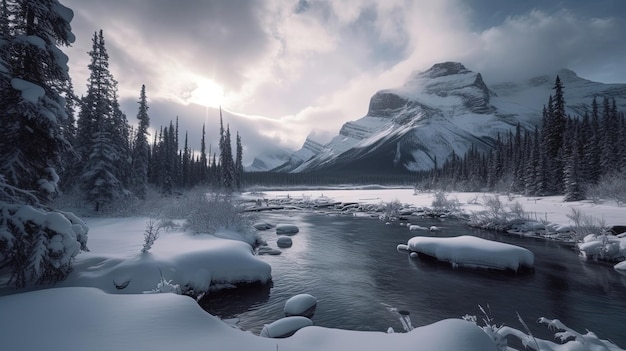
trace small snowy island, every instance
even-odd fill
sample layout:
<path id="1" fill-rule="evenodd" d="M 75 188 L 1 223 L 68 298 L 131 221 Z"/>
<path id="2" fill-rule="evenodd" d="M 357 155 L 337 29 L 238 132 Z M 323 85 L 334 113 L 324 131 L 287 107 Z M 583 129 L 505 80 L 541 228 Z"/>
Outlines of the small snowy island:
<path id="1" fill-rule="evenodd" d="M 455 267 L 480 268 L 502 270 L 512 270 L 516 272 L 521 269 L 529 269 L 533 267 L 534 263 L 534 254 L 530 251 L 524 248 L 509 244 L 487 240 L 471 236 L 445 237 L 427 237 L 417 236 L 410 239 L 407 245 L 399 245 L 398 249 L 403 249 L 450 263 Z"/>

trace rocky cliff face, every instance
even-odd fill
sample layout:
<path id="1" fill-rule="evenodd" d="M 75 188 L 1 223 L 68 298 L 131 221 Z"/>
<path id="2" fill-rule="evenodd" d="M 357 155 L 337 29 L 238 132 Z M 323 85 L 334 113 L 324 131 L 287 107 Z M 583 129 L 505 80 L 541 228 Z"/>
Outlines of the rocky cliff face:
<path id="1" fill-rule="evenodd" d="M 488 87 L 480 73 L 470 71 L 460 63 L 446 62 L 435 65 L 426 71 L 412 74 L 402 86 L 379 91 L 371 98 L 367 115 L 355 121 L 345 123 L 339 131 L 339 135 L 324 145 L 308 139 L 301 149 L 292 154 L 289 160 L 273 170 L 284 172 L 336 171 L 355 172 L 405 172 L 431 169 L 436 161 L 440 164 L 454 152 L 459 155 L 463 154 L 473 145 L 479 149 L 486 150 L 490 148 L 498 134 L 508 133 L 519 122 L 523 127 L 532 128 L 540 123 L 542 109 L 552 91 L 557 73 L 563 82 L 568 113 L 574 116 L 581 115 L 587 111 L 594 96 L 615 98 L 620 109 L 626 110 L 626 84 L 604 84 L 582 79 L 570 70 L 561 70 L 553 74 L 539 76 L 522 81 L 498 84 Z"/>

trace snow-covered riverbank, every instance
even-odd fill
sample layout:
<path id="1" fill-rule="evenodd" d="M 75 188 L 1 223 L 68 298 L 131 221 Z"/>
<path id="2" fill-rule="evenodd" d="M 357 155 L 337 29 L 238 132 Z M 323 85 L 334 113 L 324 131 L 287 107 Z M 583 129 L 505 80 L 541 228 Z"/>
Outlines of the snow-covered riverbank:
<path id="1" fill-rule="evenodd" d="M 135 349 L 167 350 L 175 348 L 241 350 L 342 350 L 349 349 L 372 350 L 412 350 L 419 345 L 421 350 L 504 350 L 496 345 L 503 336 L 486 326 L 478 326 L 469 318 L 449 319 L 415 329 L 407 333 L 361 332 L 307 326 L 288 339 L 266 339 L 231 327 L 201 309 L 192 298 L 170 294 L 154 294 L 168 289 L 155 289 L 162 278 L 172 285 L 186 286 L 195 289 L 206 289 L 211 280 L 227 284 L 248 281 L 268 281 L 272 272 L 267 263 L 255 257 L 249 244 L 243 242 L 237 233 L 221 232 L 216 235 L 193 235 L 176 229 L 164 230 L 149 252 L 142 253 L 147 218 L 129 218 L 87 218 L 90 252 L 84 252 L 77 256 L 74 272 L 64 281 L 53 288 L 20 293 L 5 287 L 0 293 L 0 316 L 0 339 L 6 350 L 86 350 Z M 412 189 L 286 191 L 244 195 L 248 199 L 294 199 L 301 202 L 312 201 L 322 206 L 336 202 L 378 205 L 397 201 L 417 207 L 430 207 L 435 194 L 426 193 L 414 195 Z M 603 217 L 607 224 L 621 224 L 623 209 L 616 206 L 594 204 L 582 202 L 564 204 L 557 198 L 530 199 L 518 197 L 526 210 L 555 223 L 566 224 L 571 205 L 577 206 L 590 215 Z M 585 344 L 596 343 L 599 350 L 622 350 L 606 341 L 599 340 L 589 332 L 562 346 L 542 341 L 543 350 L 583 350 Z M 481 210 L 481 194 L 447 194 L 456 198 L 464 211 Z M 525 338 L 522 332 L 508 328 L 507 334 Z"/>
<path id="2" fill-rule="evenodd" d="M 509 232 L 520 235 L 574 243 L 581 241 L 590 233 L 575 233 L 578 224 L 573 218 L 576 211 L 580 223 L 585 216 L 590 224 L 606 227 L 626 226 L 625 208 L 613 201 L 604 201 L 596 203 L 586 200 L 571 202 L 563 202 L 563 196 L 529 197 L 518 195 L 504 195 L 469 192 L 452 192 L 444 195 L 456 211 L 465 215 L 484 213 L 487 218 L 494 215 L 493 200 L 497 200 L 501 214 L 513 208 L 523 211 L 524 221 L 519 221 Z M 345 213 L 360 215 L 367 211 L 374 214 L 383 212 L 390 207 L 385 204 L 396 203 L 404 212 L 419 211 L 425 215 L 433 206 L 433 201 L 437 200 L 437 192 L 423 192 L 415 193 L 413 189 L 405 188 L 369 188 L 358 189 L 336 189 L 267 191 L 244 194 L 243 200 L 264 199 L 256 202 L 262 205 L 267 202 L 268 206 L 304 206 L 318 208 L 326 208 L 334 204 L 347 204 L 346 206 L 338 205 L 334 207 Z M 605 239 L 599 236 L 586 238 L 587 241 L 599 241 L 598 245 L 587 244 L 580 247 L 584 250 L 590 248 L 585 254 L 591 258 L 611 254 L 614 260 L 618 261 L 626 255 L 626 235 L 609 236 L 608 246 L 600 243 Z M 484 225 L 489 229 L 505 227 L 499 223 Z M 626 265 L 622 262 L 615 265 L 615 269 L 622 270 L 626 269 Z"/>

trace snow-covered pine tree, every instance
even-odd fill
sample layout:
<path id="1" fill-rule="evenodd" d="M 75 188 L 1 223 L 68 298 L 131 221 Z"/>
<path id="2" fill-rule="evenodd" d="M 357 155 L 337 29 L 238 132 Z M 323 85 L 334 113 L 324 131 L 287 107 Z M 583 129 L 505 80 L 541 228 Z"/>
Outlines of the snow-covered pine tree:
<path id="1" fill-rule="evenodd" d="M 1 8 L 2 16 L 0 20 L 0 110 L 3 114 L 3 125 L 0 129 L 0 270 L 7 270 L 12 274 L 8 283 L 20 287 L 33 283 L 38 284 L 58 281 L 65 278 L 72 270 L 72 261 L 81 249 L 86 250 L 87 228 L 75 215 L 52 210 L 47 205 L 51 195 L 57 190 L 58 178 L 56 173 L 61 153 L 69 144 L 64 138 L 63 127 L 67 118 L 66 101 L 62 96 L 69 80 L 67 58 L 57 46 L 67 46 L 75 40 L 69 25 L 74 13 L 56 0 L 38 0 L 4 1 Z"/>
<path id="2" fill-rule="evenodd" d="M 208 184 L 208 162 L 206 150 L 206 143 L 205 138 L 206 134 L 205 129 L 205 125 L 203 122 L 202 133 L 201 146 L 200 150 L 199 169 L 199 182 L 202 184 Z"/>
<path id="3" fill-rule="evenodd" d="M 214 151 L 212 158 L 211 164 L 209 169 L 210 177 L 210 184 L 213 186 L 219 186 L 220 184 L 219 176 L 221 172 L 219 168 L 219 166 L 217 162 L 217 156 L 215 152 Z"/>
<path id="4" fill-rule="evenodd" d="M 122 196 L 124 187 L 120 180 L 116 176 L 113 172 L 115 168 L 115 164 L 119 159 L 115 146 L 111 143 L 113 139 L 106 127 L 103 126 L 98 128 L 90 154 L 85 161 L 85 171 L 81 178 L 81 189 L 84 195 L 94 206 L 94 211 L 100 211 L 105 206 Z M 100 123 L 104 123 L 103 119 Z"/>
<path id="5" fill-rule="evenodd" d="M 590 122 L 590 136 L 585 143 L 585 157 L 589 180 L 592 184 L 596 184 L 600 179 L 602 172 L 602 165 L 601 161 L 602 149 L 602 133 L 600 125 L 599 108 L 596 97 L 594 97 L 592 104 L 592 108 Z"/>
<path id="6" fill-rule="evenodd" d="M 121 112 L 117 97 L 117 83 L 109 70 L 108 57 L 102 29 L 94 34 L 92 41 L 91 62 L 89 66 L 90 74 L 87 85 L 87 94 L 83 97 L 78 121 L 77 138 L 76 142 L 78 151 L 84 161 L 77 182 L 82 189 L 89 189 L 89 193 L 100 192 L 96 199 L 92 199 L 88 193 L 84 193 L 86 200 L 93 202 L 94 206 L 99 209 L 108 201 L 112 201 L 126 194 L 126 189 L 130 182 L 130 174 L 131 160 L 129 149 L 129 126 L 125 115 Z M 90 187 L 94 184 L 109 184 L 113 186 L 109 191 L 102 189 L 96 190 Z"/>
<path id="7" fill-rule="evenodd" d="M 0 69 L 0 109 L 3 113 L 3 125 L 0 133 L 0 174 L 5 175 L 7 183 L 18 188 L 33 191 L 39 200 L 47 202 L 57 189 L 57 169 L 59 165 L 61 152 L 69 145 L 63 137 L 61 126 L 66 121 L 65 101 L 62 96 L 63 88 L 69 79 L 67 62 L 68 58 L 57 46 L 67 46 L 75 40 L 69 24 L 73 15 L 71 10 L 61 5 L 55 0 L 43 1 L 9 1 L 2 9 L 7 17 L 3 19 L 0 53 L 2 62 Z"/>
<path id="8" fill-rule="evenodd" d="M 190 150 L 188 146 L 188 132 L 185 132 L 185 136 L 184 147 L 182 154 L 182 165 L 181 169 L 182 177 L 182 187 L 185 188 L 191 186 L 191 157 Z"/>
<path id="9" fill-rule="evenodd" d="M 221 156 L 222 174 L 223 186 L 226 191 L 232 191 L 234 187 L 234 183 L 235 171 L 234 163 L 232 155 L 232 149 L 231 136 L 230 132 L 229 125 L 227 125 L 224 138 L 224 149 Z"/>
<path id="10" fill-rule="evenodd" d="M 243 150 L 242 145 L 241 138 L 237 130 L 236 137 L 236 157 L 234 167 L 235 181 L 235 185 L 237 190 L 241 190 L 243 186 L 243 180 L 244 170 L 242 162 L 243 162 Z"/>
<path id="11" fill-rule="evenodd" d="M 564 176 L 565 192 L 564 201 L 577 201 L 585 199 L 584 189 L 581 177 L 580 162 L 579 141 L 573 134 L 571 137 L 566 140 L 569 149 L 566 156 L 566 161 L 564 169 Z"/>
<path id="12" fill-rule="evenodd" d="M 174 180 L 174 164 L 176 160 L 176 151 L 174 148 L 174 134 L 172 121 L 168 127 L 163 128 L 163 136 L 160 149 L 162 153 L 161 158 L 162 158 L 161 165 L 163 172 L 161 187 L 164 194 L 170 194 L 173 192 Z"/>
<path id="13" fill-rule="evenodd" d="M 621 131 L 619 135 L 620 139 L 618 143 L 621 147 L 620 152 L 620 158 L 619 160 L 620 164 L 620 168 L 623 174 L 626 174 L 626 117 L 623 112 L 620 112 L 620 119 Z"/>
<path id="14" fill-rule="evenodd" d="M 138 114 L 137 115 L 138 122 L 137 132 L 134 139 L 132 165 L 133 190 L 135 195 L 141 199 L 145 199 L 147 191 L 148 177 L 148 171 L 150 159 L 150 148 L 148 143 L 149 127 L 150 121 L 148 113 L 148 108 L 145 85 L 142 85 L 140 93 Z"/>
<path id="15" fill-rule="evenodd" d="M 132 143 L 131 134 L 131 129 L 126 116 L 121 110 L 117 94 L 117 85 L 115 85 L 115 89 L 113 93 L 112 110 L 112 118 L 105 120 L 109 122 L 106 126 L 109 130 L 110 135 L 112 139 L 112 144 L 117 155 L 119 155 L 114 165 L 114 173 L 121 182 L 123 188 L 122 190 L 125 195 L 132 186 L 132 160 L 131 147 Z"/>
<path id="16" fill-rule="evenodd" d="M 614 99 L 612 105 L 608 97 L 605 97 L 603 101 L 602 135 L 601 160 L 602 174 L 609 174 L 619 172 L 619 146 L 618 146 L 620 127 L 619 119 Z"/>

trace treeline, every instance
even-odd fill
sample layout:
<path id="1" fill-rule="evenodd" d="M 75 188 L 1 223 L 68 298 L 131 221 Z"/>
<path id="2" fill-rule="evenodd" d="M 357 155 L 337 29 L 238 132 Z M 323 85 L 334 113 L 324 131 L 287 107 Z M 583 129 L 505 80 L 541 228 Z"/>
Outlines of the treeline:
<path id="1" fill-rule="evenodd" d="M 109 70 L 108 57 L 102 30 L 93 35 L 93 46 L 89 54 L 91 58 L 86 96 L 79 98 L 73 95 L 70 83 L 66 92 L 67 117 L 61 129 L 68 146 L 62 154 L 61 187 L 65 192 L 77 192 L 98 211 L 104 206 L 126 197 L 145 198 L 148 186 L 153 185 L 165 194 L 170 194 L 176 189 L 189 188 L 200 184 L 214 186 L 229 191 L 241 189 L 243 172 L 241 139 L 238 132 L 236 138 L 236 156 L 233 160 L 230 129 L 227 125 L 225 130 L 220 110 L 220 133 L 219 154 L 206 149 L 204 124 L 200 149 L 197 153 L 189 147 L 188 135 L 185 131 L 184 147 L 180 149 L 178 121 L 160 129 L 149 141 L 150 120 L 145 86 L 141 87 L 139 99 L 138 124 L 136 129 L 130 126 L 126 116 L 120 109 L 117 92 L 117 82 Z M 78 119 L 74 120 L 75 109 L 78 109 Z"/>
<path id="2" fill-rule="evenodd" d="M 566 202 L 585 199 L 588 187 L 597 184 L 604 177 L 613 177 L 626 172 L 626 119 L 623 112 L 617 110 L 615 100 L 604 96 L 600 106 L 597 97 L 591 101 L 590 113 L 574 118 L 566 115 L 563 86 L 558 75 L 554 87 L 554 95 L 549 97 L 547 105 L 543 109 L 542 124 L 533 130 L 524 130 L 518 125 L 516 129 L 503 136 L 498 136 L 494 147 L 489 153 L 481 153 L 472 147 L 465 155 L 460 156 L 453 153 L 442 165 L 429 172 L 420 173 L 418 187 L 431 188 L 446 188 L 467 191 L 505 191 L 537 196 L 564 194 Z"/>
<path id="3" fill-rule="evenodd" d="M 409 185 L 411 186 L 415 184 L 415 175 L 411 174 L 369 174 L 365 173 L 353 174 L 344 173 L 340 174 L 324 173 L 320 172 L 310 173 L 288 173 L 266 172 L 248 172 L 244 174 L 243 180 L 247 187 L 262 186 L 314 186 L 331 185 L 354 184 L 378 184 Z"/>

